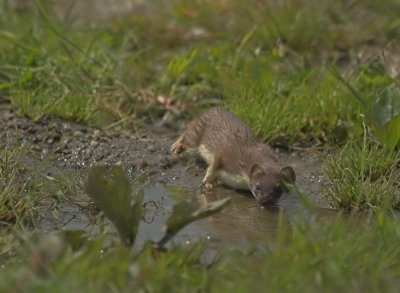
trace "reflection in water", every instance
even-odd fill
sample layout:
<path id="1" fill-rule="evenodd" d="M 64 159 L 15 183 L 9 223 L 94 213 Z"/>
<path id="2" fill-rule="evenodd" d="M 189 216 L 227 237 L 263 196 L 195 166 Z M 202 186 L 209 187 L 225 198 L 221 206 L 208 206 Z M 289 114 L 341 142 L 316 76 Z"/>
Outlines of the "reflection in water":
<path id="1" fill-rule="evenodd" d="M 249 192 L 238 192 L 221 186 L 211 190 L 202 190 L 198 187 L 204 171 L 201 167 L 187 174 L 182 167 L 172 168 L 169 173 L 171 180 L 167 180 L 170 184 L 165 186 L 161 185 L 152 185 L 146 192 L 146 200 L 165 200 L 163 205 L 165 214 L 154 218 L 152 224 L 143 225 L 141 232 L 143 239 L 158 240 L 161 236 L 161 227 L 170 214 L 173 203 L 180 200 L 189 200 L 200 207 L 210 202 L 231 196 L 231 203 L 220 213 L 199 221 L 188 226 L 175 237 L 175 242 L 185 242 L 192 239 L 205 238 L 210 239 L 212 243 L 228 243 L 244 247 L 251 245 L 263 246 L 263 244 L 272 242 L 276 240 L 281 226 L 289 229 L 296 221 L 303 220 L 311 221 L 311 223 L 337 218 L 338 213 L 328 207 L 329 205 L 321 194 L 324 181 L 321 156 L 317 154 L 291 154 L 279 153 L 280 161 L 284 164 L 288 164 L 294 167 L 298 175 L 296 186 L 306 191 L 307 197 L 314 206 L 311 211 L 306 209 L 295 195 L 287 194 L 279 201 L 279 206 L 271 208 L 262 208 L 257 205 L 255 200 Z M 188 170 L 192 170 L 189 165 Z"/>
<path id="2" fill-rule="evenodd" d="M 267 209 L 259 207 L 250 194 L 239 194 L 235 191 L 222 188 L 208 191 L 202 194 L 199 200 L 200 204 L 230 196 L 232 202 L 219 214 L 202 221 L 205 226 L 210 229 L 215 238 L 222 241 L 235 242 L 258 242 L 262 240 L 268 240 L 275 239 L 278 225 L 279 214 L 283 210 L 277 207 L 272 207 Z"/>
<path id="3" fill-rule="evenodd" d="M 149 240 L 158 242 L 164 234 L 164 225 L 171 213 L 175 203 L 182 200 L 187 200 L 201 208 L 209 202 L 231 197 L 231 203 L 220 213 L 190 224 L 181 231 L 174 237 L 172 242 L 182 244 L 202 239 L 206 239 L 212 247 L 228 244 L 241 248 L 246 249 L 256 246 L 260 248 L 264 247 L 266 243 L 271 243 L 277 239 L 281 227 L 289 229 L 294 222 L 300 219 L 319 220 L 333 219 L 338 213 L 334 210 L 323 208 L 315 208 L 311 211 L 306 210 L 295 196 L 289 194 L 284 196 L 280 202 L 278 207 L 262 208 L 258 206 L 250 193 L 241 193 L 221 187 L 210 190 L 205 190 L 175 185 L 167 185 L 157 184 L 145 189 L 146 214 L 140 225 L 135 246 L 140 247 Z M 68 230 L 85 230 L 91 233 L 99 232 L 101 226 L 99 222 L 91 220 L 86 213 L 75 206 L 66 204 L 59 207 L 56 219 L 52 213 L 45 213 L 39 224 L 42 229 L 49 230 L 60 228 Z M 111 233 L 117 233 L 109 223 L 106 230 Z"/>
<path id="4" fill-rule="evenodd" d="M 157 208 L 154 204 L 147 212 L 152 220 L 151 223 L 142 223 L 139 233 L 139 245 L 147 240 L 158 241 L 162 236 L 165 222 L 172 212 L 172 207 L 176 201 L 187 199 L 200 207 L 205 205 L 209 202 L 215 201 L 229 196 L 232 198 L 231 203 L 220 213 L 191 224 L 174 237 L 174 243 L 185 243 L 192 240 L 208 239 L 211 244 L 225 243 L 234 244 L 245 249 L 253 245 L 262 246 L 277 239 L 280 226 L 284 225 L 288 228 L 297 220 L 307 218 L 312 219 L 327 219 L 335 217 L 338 213 L 330 209 L 316 208 L 312 212 L 306 210 L 295 196 L 288 194 L 280 203 L 280 207 L 260 208 L 250 194 L 241 193 L 221 187 L 210 190 L 203 190 L 179 186 L 170 186 L 155 185 L 146 190 L 145 202 L 151 200 L 161 205 Z"/>

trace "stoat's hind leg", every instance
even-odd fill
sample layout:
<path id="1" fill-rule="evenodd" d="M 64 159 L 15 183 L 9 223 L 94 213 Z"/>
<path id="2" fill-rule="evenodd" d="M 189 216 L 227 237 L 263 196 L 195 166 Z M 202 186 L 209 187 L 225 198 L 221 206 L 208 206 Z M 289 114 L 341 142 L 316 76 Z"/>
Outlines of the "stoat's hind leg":
<path id="1" fill-rule="evenodd" d="M 173 154 L 178 154 L 186 149 L 191 150 L 196 150 L 199 145 L 204 132 L 205 127 L 204 123 L 202 119 L 195 119 L 189 122 L 184 131 L 182 135 L 172 144 L 170 149 Z"/>

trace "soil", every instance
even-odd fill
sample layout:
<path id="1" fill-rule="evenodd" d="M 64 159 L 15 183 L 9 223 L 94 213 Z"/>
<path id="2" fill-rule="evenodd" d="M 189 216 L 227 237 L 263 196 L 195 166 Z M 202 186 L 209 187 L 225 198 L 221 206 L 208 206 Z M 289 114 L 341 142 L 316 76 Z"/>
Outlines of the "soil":
<path id="1" fill-rule="evenodd" d="M 35 224 L 37 228 L 45 230 L 64 229 L 84 229 L 91 232 L 96 232 L 101 228 L 102 216 L 97 212 L 93 212 L 93 205 L 83 191 L 84 180 L 88 167 L 96 165 L 110 165 L 115 164 L 123 166 L 130 178 L 140 178 L 135 184 L 144 186 L 147 212 L 139 233 L 139 244 L 149 240 L 158 240 L 163 234 L 163 224 L 170 214 L 173 204 L 180 200 L 188 200 L 200 205 L 206 202 L 229 196 L 233 198 L 231 203 L 222 213 L 190 225 L 175 237 L 175 241 L 186 242 L 192 239 L 205 238 L 216 242 L 227 241 L 245 245 L 267 239 L 275 239 L 278 225 L 279 215 L 282 211 L 289 222 L 295 221 L 299 214 L 309 214 L 295 195 L 287 194 L 280 201 L 278 207 L 267 209 L 259 207 L 250 194 L 237 192 L 220 186 L 212 190 L 203 190 L 198 187 L 204 172 L 204 166 L 194 159 L 172 156 L 169 151 L 170 145 L 179 134 L 179 129 L 184 125 L 184 121 L 177 122 L 173 127 L 161 126 L 160 121 L 149 124 L 139 133 L 131 129 L 116 131 L 112 129 L 106 131 L 69 121 L 47 117 L 35 122 L 30 119 L 16 115 L 15 110 L 5 99 L 0 104 L 0 143 L 8 147 L 27 146 L 24 163 L 26 169 L 33 169 L 43 165 L 41 172 L 50 179 L 71 174 L 78 174 L 77 184 L 83 188 L 71 187 L 67 196 L 43 201 L 37 209 L 38 216 Z M 298 174 L 297 186 L 307 193 L 309 199 L 317 208 L 313 211 L 312 216 L 332 217 L 336 214 L 323 196 L 324 177 L 322 167 L 322 152 L 286 152 L 276 150 L 282 163 L 292 165 Z"/>

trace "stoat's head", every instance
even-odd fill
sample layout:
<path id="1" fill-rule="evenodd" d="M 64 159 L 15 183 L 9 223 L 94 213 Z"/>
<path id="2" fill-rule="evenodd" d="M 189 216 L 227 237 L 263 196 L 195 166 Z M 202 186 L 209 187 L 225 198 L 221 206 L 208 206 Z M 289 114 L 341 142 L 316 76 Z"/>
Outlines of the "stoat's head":
<path id="1" fill-rule="evenodd" d="M 294 183 L 296 179 L 296 174 L 292 167 L 288 166 L 283 167 L 279 169 L 279 168 L 264 169 L 259 164 L 255 164 L 250 168 L 249 175 L 249 187 L 253 195 L 257 199 L 258 204 L 263 205 L 274 205 L 280 197 L 281 197 L 285 190 L 282 182 Z"/>

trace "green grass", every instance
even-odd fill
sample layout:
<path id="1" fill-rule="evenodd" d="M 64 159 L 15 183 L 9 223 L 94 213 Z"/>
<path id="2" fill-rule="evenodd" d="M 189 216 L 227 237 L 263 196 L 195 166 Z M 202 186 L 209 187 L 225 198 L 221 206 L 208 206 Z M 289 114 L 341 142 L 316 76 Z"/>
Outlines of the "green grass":
<path id="1" fill-rule="evenodd" d="M 384 206 L 400 209 L 400 174 L 397 165 L 400 160 L 400 154 L 396 151 L 390 151 L 369 138 L 362 141 L 349 141 L 339 152 L 328 157 L 326 161 L 326 172 L 328 180 L 328 196 L 332 204 L 338 208 L 350 211 L 359 211 Z"/>
<path id="2" fill-rule="evenodd" d="M 19 148 L 16 147 L 12 149 L 3 147 L 0 144 L 0 222 L 10 222 L 14 223 L 23 218 L 27 209 L 33 202 L 34 197 L 26 196 L 26 189 L 30 185 L 30 180 L 26 178 L 22 179 L 24 168 L 22 163 L 23 157 L 26 153 L 26 147 L 22 146 Z"/>
<path id="3" fill-rule="evenodd" d="M 234 267 L 237 273 L 233 274 L 232 279 L 241 280 L 237 282 L 227 283 L 230 290 L 244 291 L 249 288 L 267 288 L 273 291 L 335 291 L 340 290 L 349 291 L 378 290 L 391 290 L 399 273 L 399 264 L 393 259 L 399 252 L 394 243 L 399 235 L 399 230 L 389 217 L 384 216 L 375 221 L 362 224 L 358 221 L 345 223 L 341 220 L 316 227 L 311 227 L 307 225 L 295 227 L 285 243 L 270 248 L 264 256 L 256 255 L 253 260 L 244 259 L 239 265 L 234 261 L 226 264 L 226 268 Z M 221 276 L 226 276 L 223 272 Z"/>
<path id="4" fill-rule="evenodd" d="M 124 88 L 120 81 L 121 74 L 116 66 L 121 62 L 125 63 L 136 57 L 133 53 L 128 56 L 124 56 L 128 36 L 124 36 L 122 40 L 118 36 L 110 40 L 113 32 L 96 29 L 73 28 L 68 25 L 49 18 L 42 6 L 36 14 L 17 15 L 4 13 L 1 35 L 2 39 L 3 65 L 0 69 L 2 73 L 1 86 L 13 103 L 19 109 L 19 113 L 37 120 L 44 115 L 52 115 L 84 122 L 97 123 L 119 117 L 118 109 L 111 107 L 113 100 L 121 99 L 125 95 Z"/>
<path id="5" fill-rule="evenodd" d="M 22 15 L 3 7 L 0 33 L 1 45 L 0 87 L 22 114 L 36 120 L 46 114 L 103 126 L 136 113 L 163 115 L 165 108 L 156 101 L 158 96 L 170 97 L 183 103 L 189 113 L 196 112 L 195 108 L 223 103 L 245 119 L 263 139 L 280 144 L 289 145 L 298 140 L 332 142 L 345 139 L 350 125 L 359 112 L 359 107 L 348 99 L 349 95 L 341 84 L 327 73 L 324 64 L 338 62 L 337 51 L 344 52 L 349 65 L 357 59 L 353 52 L 372 42 L 378 48 L 398 37 L 397 3 L 389 0 L 379 4 L 366 0 L 351 6 L 345 0 L 333 4 L 329 1 L 318 2 L 306 1 L 300 5 L 297 1 L 263 3 L 255 2 L 250 5 L 241 1 L 206 3 L 194 1 L 173 1 L 167 4 L 157 1 L 157 13 L 152 9 L 97 25 L 88 25 L 55 19 L 51 5 L 39 5 L 37 13 L 26 12 Z M 275 46 L 278 39 L 284 40 L 279 49 Z"/>
<path id="6" fill-rule="evenodd" d="M 237 83 L 237 89 L 232 91 L 226 100 L 228 106 L 253 127 L 260 137 L 271 142 L 287 146 L 299 141 L 312 141 L 316 143 L 333 143 L 342 141 L 348 136 L 349 127 L 343 126 L 352 122 L 359 111 L 359 107 L 325 70 L 305 70 L 291 74 L 272 74 L 267 70 L 264 75 L 248 80 L 255 80 L 251 85 L 249 81 L 247 86 L 240 86 L 244 83 L 239 79 Z"/>
<path id="7" fill-rule="evenodd" d="M 172 290 L 179 292 L 250 292 L 266 292 L 299 291 L 316 292 L 321 291 L 334 292 L 338 290 L 351 291 L 370 291 L 391 292 L 398 289 L 400 276 L 400 251 L 398 247 L 400 232 L 398 218 L 378 212 L 377 216 L 369 219 L 351 218 L 346 220 L 341 217 L 324 224 L 297 223 L 292 229 L 282 224 L 279 233 L 280 239 L 266 247 L 264 252 L 254 250 L 243 252 L 233 249 L 220 250 L 216 259 L 204 263 L 205 246 L 199 243 L 187 246 L 175 247 L 165 252 L 158 251 L 149 245 L 142 251 L 132 250 L 123 245 L 108 241 L 100 237 L 89 240 L 81 232 L 24 235 L 7 237 L 2 233 L 1 241 L 2 253 L 1 257 L 3 266 L 0 287 L 2 291 L 39 291 L 66 292 L 71 290 L 88 291 L 137 291 L 164 292 Z M 19 255 L 18 259 L 7 256 Z"/>
<path id="8" fill-rule="evenodd" d="M 37 158 L 29 157 L 29 145 L 25 144 L 19 146 L 15 145 L 6 147 L 0 145 L 0 221 L 3 226 L 12 228 L 21 227 L 31 227 L 41 215 L 38 210 L 38 206 L 42 206 L 44 201 L 47 201 L 47 205 L 51 206 L 51 201 L 54 205 L 54 210 L 56 210 L 59 204 L 65 200 L 72 201 L 77 205 L 82 204 L 87 205 L 89 200 L 84 192 L 83 180 L 84 176 L 81 172 L 75 171 L 55 176 L 48 176 L 49 166 L 53 163 L 46 160 L 39 162 Z M 47 215 L 51 214 L 48 210 Z"/>

